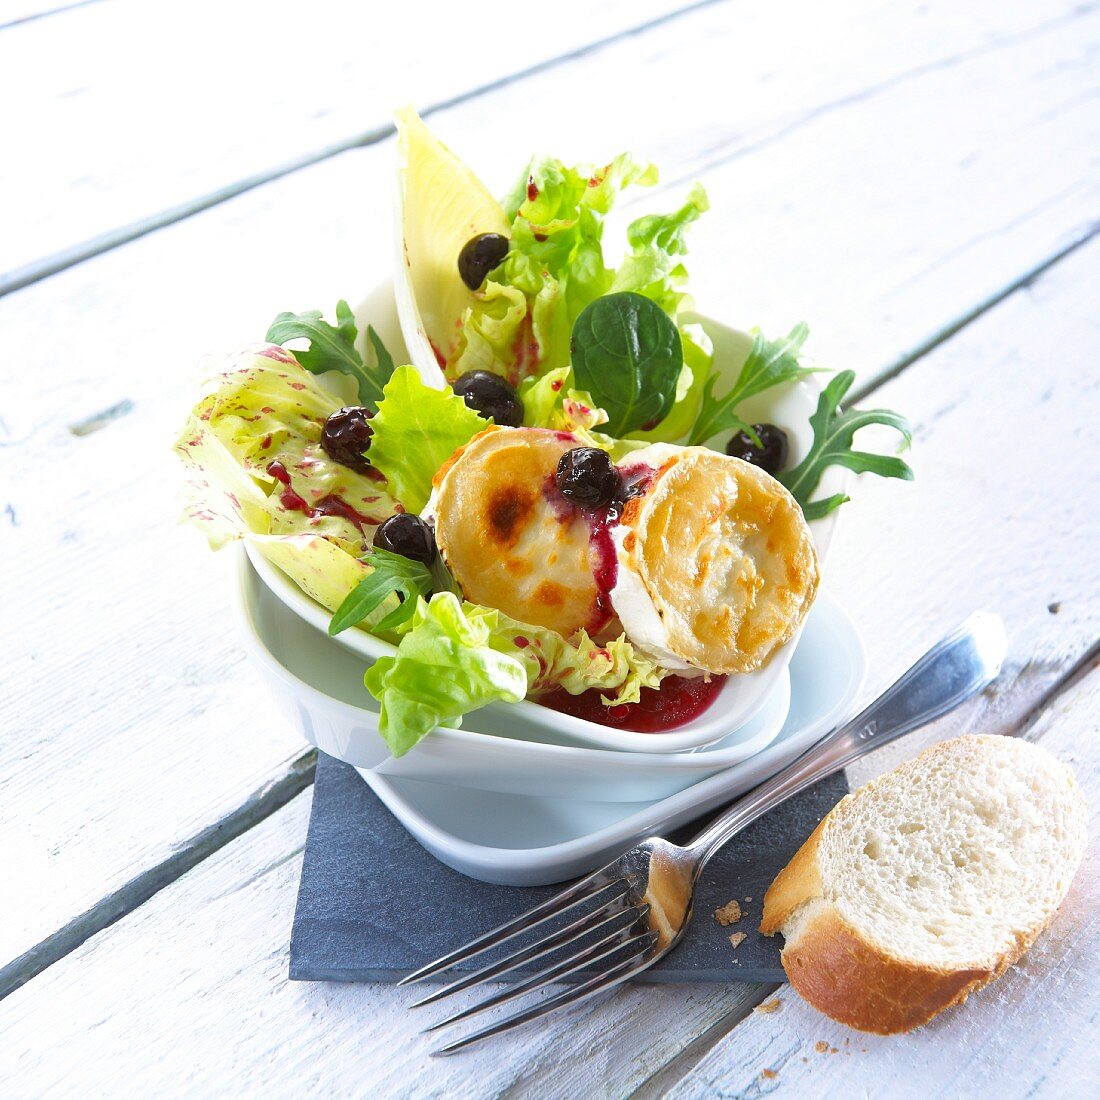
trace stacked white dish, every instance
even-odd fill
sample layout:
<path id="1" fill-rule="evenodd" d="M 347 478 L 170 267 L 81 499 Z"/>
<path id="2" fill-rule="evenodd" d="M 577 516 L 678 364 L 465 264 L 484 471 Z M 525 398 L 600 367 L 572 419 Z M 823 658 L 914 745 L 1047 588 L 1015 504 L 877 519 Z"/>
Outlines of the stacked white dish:
<path id="1" fill-rule="evenodd" d="M 240 555 L 237 607 L 243 643 L 284 712 L 303 736 L 323 751 L 352 764 L 411 833 L 443 862 L 477 878 L 523 886 L 555 881 L 580 873 L 639 836 L 679 825 L 754 786 L 790 762 L 846 716 L 862 684 L 866 661 L 857 632 L 840 607 L 826 592 L 819 595 L 787 669 L 757 715 L 709 747 L 689 752 L 660 751 L 665 734 L 646 734 L 655 752 L 625 752 L 523 739 L 529 728 L 485 709 L 468 716 L 464 729 L 437 729 L 403 758 L 390 758 L 377 731 L 377 705 L 362 685 L 364 662 L 286 606 L 263 581 L 245 554 Z"/>

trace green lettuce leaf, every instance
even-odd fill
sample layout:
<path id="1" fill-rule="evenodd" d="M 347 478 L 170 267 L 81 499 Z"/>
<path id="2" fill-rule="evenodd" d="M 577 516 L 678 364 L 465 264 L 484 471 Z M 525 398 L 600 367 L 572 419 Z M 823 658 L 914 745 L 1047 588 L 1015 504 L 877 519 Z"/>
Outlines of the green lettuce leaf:
<path id="1" fill-rule="evenodd" d="M 572 372 L 570 367 L 561 367 L 540 376 L 526 379 L 520 385 L 518 393 L 524 408 L 524 425 L 578 433 L 589 432 L 608 421 L 608 413 L 596 404 L 590 393 L 572 388 Z"/>
<path id="2" fill-rule="evenodd" d="M 419 599 L 409 629 L 401 639 L 396 656 L 380 658 L 365 674 L 364 684 L 381 705 L 379 730 L 394 756 L 401 756 L 438 725 L 460 726 L 462 716 L 495 700 L 522 701 L 527 691 L 527 674 L 521 661 L 490 646 L 494 612 L 467 614 L 455 594 L 441 592 L 428 601 Z"/>
<path id="3" fill-rule="evenodd" d="M 511 701 L 561 688 L 573 694 L 600 688 L 607 706 L 639 701 L 641 687 L 659 687 L 663 673 L 655 663 L 643 656 L 623 637 L 607 643 L 596 643 L 583 632 L 571 643 L 551 630 L 518 622 L 498 610 L 460 602 L 453 593 L 438 593 L 428 601 L 420 599 L 411 620 L 400 629 L 403 633 L 396 657 L 380 659 L 365 675 L 364 684 L 381 704 L 380 731 L 395 755 L 401 755 L 438 725 L 458 726 L 466 713 L 495 700 Z"/>
<path id="4" fill-rule="evenodd" d="M 489 423 L 466 405 L 449 387 L 439 390 L 426 386 L 413 366 L 398 367 L 385 387 L 384 396 L 371 423 L 373 431 L 370 452 L 371 463 L 384 475 L 406 510 L 419 513 L 427 502 L 432 490 L 432 478 L 447 459 L 475 435 L 487 428 Z"/>
<path id="5" fill-rule="evenodd" d="M 684 288 L 687 281 L 687 272 L 681 259 L 687 252 L 686 231 L 710 206 L 702 185 L 695 184 L 681 207 L 672 213 L 649 215 L 637 219 L 628 226 L 627 235 L 630 251 L 615 274 L 611 287 L 611 292 L 632 291 L 651 299 L 672 317 L 691 304 Z"/>

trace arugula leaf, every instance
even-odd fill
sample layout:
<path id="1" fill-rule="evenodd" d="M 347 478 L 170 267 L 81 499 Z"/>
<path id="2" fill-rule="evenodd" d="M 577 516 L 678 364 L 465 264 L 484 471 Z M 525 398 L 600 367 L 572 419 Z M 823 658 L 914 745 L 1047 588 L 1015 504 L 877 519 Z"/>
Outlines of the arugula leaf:
<path id="1" fill-rule="evenodd" d="M 840 411 L 840 403 L 855 379 L 855 371 L 838 372 L 821 393 L 816 411 L 810 418 L 815 438 L 808 454 L 795 468 L 780 474 L 778 478 L 799 502 L 808 521 L 822 518 L 850 498 L 840 493 L 813 502 L 809 498 L 818 485 L 825 469 L 831 465 L 839 465 L 858 473 L 872 473 L 885 477 L 913 480 L 911 467 L 897 457 L 852 450 L 854 433 L 861 428 L 875 424 L 885 425 L 899 432 L 907 446 L 911 441 L 911 431 L 906 419 L 899 414 L 886 409 Z"/>
<path id="2" fill-rule="evenodd" d="M 785 338 L 773 342 L 767 341 L 759 330 L 753 330 L 753 346 L 731 389 L 721 399 L 713 393 L 718 376 L 712 373 L 706 382 L 703 399 L 697 419 L 688 441 L 689 445 L 697 445 L 724 431 L 746 431 L 755 438 L 754 429 L 734 410 L 744 401 L 774 386 L 799 379 L 815 370 L 800 365 L 799 354 L 808 334 L 808 327 L 803 323 L 795 326 Z"/>
<path id="3" fill-rule="evenodd" d="M 394 370 L 393 359 L 372 327 L 368 326 L 368 337 L 375 354 L 376 362 L 373 366 L 365 364 L 354 344 L 358 334 L 352 309 L 345 300 L 340 300 L 336 307 L 337 326 L 325 322 L 320 310 L 312 310 L 297 314 L 290 312 L 279 313 L 266 333 L 266 340 L 282 345 L 296 339 L 307 339 L 310 348 L 293 352 L 297 361 L 310 372 L 320 374 L 334 369 L 356 379 L 360 403 L 373 409 L 382 397 L 384 387 Z"/>
<path id="4" fill-rule="evenodd" d="M 489 427 L 489 423 L 466 405 L 450 388 L 434 389 L 423 382 L 413 366 L 397 367 L 385 388 L 384 395 L 371 422 L 372 432 L 370 463 L 385 476 L 394 493 L 407 510 L 419 512 L 426 504 L 432 490 L 432 477 L 449 457 L 475 435 Z"/>
<path id="5" fill-rule="evenodd" d="M 327 632 L 333 636 L 362 621 L 384 602 L 391 594 L 398 594 L 402 602 L 373 627 L 374 631 L 393 630 L 411 619 L 415 613 L 417 597 L 430 595 L 435 581 L 428 566 L 398 554 L 379 548 L 373 548 L 365 559 L 371 570 L 346 597 L 333 615 Z"/>
<path id="6" fill-rule="evenodd" d="M 616 437 L 647 425 L 652 426 L 664 419 L 675 405 L 677 383 L 683 364 L 683 352 L 680 334 L 674 321 L 654 302 L 634 292 L 620 292 L 599 297 L 581 312 L 573 327 L 571 341 L 573 372 L 579 388 L 590 393 L 596 404 L 608 413 L 607 431 Z"/>
<path id="7" fill-rule="evenodd" d="M 395 368 L 394 360 L 373 326 L 368 325 L 367 332 L 368 340 L 374 351 L 376 361 L 374 372 L 382 389 L 392 375 Z"/>

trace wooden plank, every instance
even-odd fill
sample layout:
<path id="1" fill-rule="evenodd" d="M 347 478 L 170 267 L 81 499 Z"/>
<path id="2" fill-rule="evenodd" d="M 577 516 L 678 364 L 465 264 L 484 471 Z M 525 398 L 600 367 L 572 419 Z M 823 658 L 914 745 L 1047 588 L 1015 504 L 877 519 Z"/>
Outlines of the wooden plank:
<path id="1" fill-rule="evenodd" d="M 879 691 L 934 638 L 977 608 L 993 609 L 1003 616 L 1010 637 L 1009 659 L 998 682 L 967 709 L 878 752 L 851 770 L 858 783 L 954 732 L 1011 732 L 1019 727 L 1057 682 L 1100 643 L 1100 555 L 1100 515 L 1084 502 L 1100 499 L 1100 439 L 1092 429 L 1100 411 L 1100 377 L 1094 368 L 1097 345 L 1093 288 L 1100 277 L 1100 243 L 1094 240 L 872 395 L 874 402 L 908 411 L 917 426 L 911 460 L 917 475 L 913 484 L 893 484 L 867 479 L 839 532 L 829 583 L 861 627 L 872 661 L 866 694 Z"/>
<path id="2" fill-rule="evenodd" d="M 439 1037 L 418 1034 L 438 1013 L 409 1013 L 414 991 L 389 986 L 290 983 L 287 979 L 287 949 L 309 801 L 309 791 L 124 920 L 7 998 L 0 1007 L 0 1079 L 17 1095 L 47 1095 L 57 1092 L 112 1093 L 124 1085 L 128 1094 L 213 1095 L 228 1092 L 390 1096 L 625 1095 L 692 1038 L 737 1009 L 747 987 L 649 987 L 624 990 L 608 1003 L 579 1009 L 565 1026 L 528 1028 L 508 1040 L 504 1058 L 500 1046 L 477 1055 L 440 1060 L 427 1058 Z"/>
<path id="3" fill-rule="evenodd" d="M 563 0 L 535 34 L 523 33 L 512 19 L 472 18 L 462 5 L 351 5 L 329 0 L 311 5 L 307 18 L 295 5 L 258 5 L 248 0 L 204 0 L 151 7 L 136 0 L 115 0 L 14 27 L 0 39 L 0 101 L 25 105 L 0 116 L 0 143 L 21 153 L 0 163 L 0 191 L 9 198 L 0 217 L 0 293 L 230 195 L 345 148 L 375 141 L 391 131 L 391 110 L 409 100 L 427 108 L 475 93 L 634 28 L 657 25 L 680 7 L 698 7 L 684 0 Z"/>
<path id="4" fill-rule="evenodd" d="M 154 13 L 129 0 L 86 12 L 84 30 L 26 29 L 31 42 L 8 41 L 11 65 L 3 65 L 5 44 L 0 40 L 0 92 L 6 68 L 36 111 L 0 118 L 0 138 L 27 152 L 0 175 L 12 214 L 0 213 L 0 240 L 5 242 L 0 289 L 15 287 L 229 196 L 263 179 L 384 134 L 392 106 L 409 98 L 430 106 L 576 46 L 576 26 L 567 6 L 539 36 L 516 35 L 508 20 L 471 25 L 459 8 L 446 9 L 432 37 L 418 37 L 411 58 L 404 44 L 420 19 L 417 8 L 341 8 L 335 17 L 327 4 L 308 22 L 274 8 L 250 20 L 247 5 L 192 4 L 169 42 L 163 34 L 163 5 Z M 580 119 L 597 100 L 638 133 L 635 148 L 650 142 L 662 118 L 676 119 L 663 139 L 674 154 L 705 163 L 762 149 L 823 117 L 930 72 L 1030 41 L 1041 51 L 1045 32 L 1087 16 L 1065 0 L 1038 9 L 1026 3 L 968 5 L 962 13 L 946 2 L 903 9 L 884 0 L 846 0 L 843 6 L 807 6 L 793 21 L 784 7 L 704 3 L 691 16 L 672 19 L 634 51 L 637 63 L 656 66 L 650 80 L 619 80 L 615 64 L 587 69 L 575 87 L 552 78 L 544 94 L 518 94 L 495 126 L 480 128 L 491 145 L 506 153 L 509 185 L 516 141 L 501 141 L 500 134 L 545 134 L 549 112 L 562 135 L 575 140 Z M 583 6 L 586 42 L 612 36 L 626 24 L 660 21 L 672 7 L 670 0 L 627 6 L 616 0 Z M 294 41 L 294 79 L 271 79 L 238 56 L 282 57 Z M 453 76 L 468 69 L 450 61 L 465 50 L 479 56 L 476 76 L 460 87 Z M 675 111 L 669 95 L 687 81 L 692 89 L 691 112 Z M 22 57 L 59 55 L 64 64 L 39 66 L 29 75 Z M 746 51 L 746 43 L 783 42 L 782 53 Z M 129 46 L 136 35 L 151 44 L 140 56 Z M 80 48 L 89 37 L 103 45 L 97 52 Z M 49 143 L 34 140 L 41 131 L 54 135 Z M 593 157 L 607 152 L 591 142 Z"/>
<path id="5" fill-rule="evenodd" d="M 14 959 L 167 856 L 288 767 L 295 745 L 259 695 L 226 624 L 226 581 L 194 539 L 172 528 L 176 472 L 166 447 L 193 396 L 194 361 L 203 348 L 234 346 L 263 332 L 274 311 L 352 299 L 389 266 L 389 228 L 376 212 L 387 209 L 393 146 L 386 144 L 332 160 L 9 297 L 0 304 L 9 372 L 3 401 L 8 481 L 1 506 L 10 582 L 4 637 L 14 656 L 0 692 L 14 733 L 4 741 L 0 779 L 11 890 L 23 901 L 3 912 L 0 959 Z M 1071 101 L 1084 95 L 1092 75 L 1073 63 L 1089 21 L 1085 16 L 1007 44 L 979 23 L 970 30 L 995 45 L 808 120 L 793 134 L 717 171 L 711 229 L 695 238 L 701 300 L 732 320 L 755 321 L 739 295 L 770 287 L 772 318 L 822 317 L 827 326 L 814 347 L 820 363 L 842 363 L 851 331 L 871 346 L 878 333 L 884 364 L 900 349 L 938 332 L 968 302 L 972 239 L 984 189 L 1023 186 L 1034 170 L 1056 188 L 1051 155 L 1015 174 L 1016 138 L 990 124 L 992 92 L 967 117 L 976 139 L 988 122 L 992 143 L 959 175 L 955 148 L 921 150 L 937 162 L 913 176 L 904 155 L 884 141 L 867 150 L 865 134 L 884 135 L 932 97 L 964 116 L 975 82 L 1033 111 L 1031 144 L 1045 149 L 1043 126 L 1086 125 Z M 515 152 L 484 124 L 487 117 L 526 122 L 548 149 L 593 153 L 607 137 L 577 126 L 594 97 L 631 85 L 624 77 L 649 63 L 642 112 L 624 111 L 613 148 L 633 145 L 683 171 L 698 152 L 702 129 L 685 135 L 679 101 L 665 93 L 713 39 L 715 65 L 729 46 L 705 10 L 655 37 L 643 35 L 440 116 L 444 134 L 501 185 L 514 173 Z M 986 279 L 1014 279 L 1025 256 L 1043 255 L 1075 225 L 1082 209 L 1069 203 L 1050 222 L 1025 218 L 1003 228 L 1000 250 L 982 252 Z M 938 217 L 856 236 L 868 194 L 889 193 L 892 210 L 925 209 L 928 180 L 937 174 L 947 199 Z M 834 264 L 813 290 L 783 291 L 798 280 L 795 243 L 801 239 L 817 264 L 830 251 Z M 884 43 L 919 36 L 917 17 L 879 29 Z M 752 52 L 744 61 L 761 82 L 776 59 Z M 846 274 L 878 266 L 885 273 L 879 286 Z M 816 147 L 832 152 L 817 174 L 804 171 Z M 1079 148 L 1070 142 L 1062 157 L 1065 173 L 1077 172 Z M 925 283 L 912 284 L 912 271 L 940 261 Z M 820 218 L 820 195 L 833 195 L 833 218 Z M 1070 648 L 1079 654 L 1092 640 L 1082 632 Z M 797 142 L 790 164 L 773 158 Z M 34 682 L 49 688 L 29 695 L 19 685 Z M 740 216 L 767 203 L 766 218 Z M 800 78 L 793 68 L 781 70 L 781 83 Z M 42 799 L 42 775 L 49 775 L 50 799 Z M 754 180 L 740 197 L 732 182 Z M 47 871 L 51 889 L 35 888 Z M 731 271 L 730 257 L 749 257 Z"/>
<path id="6" fill-rule="evenodd" d="M 907 1036 L 881 1037 L 854 1032 L 817 1013 L 785 986 L 779 1012 L 749 1016 L 665 1096 L 670 1100 L 769 1093 L 774 1096 L 889 1095 L 900 1100 L 953 1096 L 1044 1097 L 1084 1097 L 1094 1095 L 1100 1072 L 1100 1048 L 1095 1041 L 1100 1018 L 1100 830 L 1100 759 L 1095 750 L 1096 716 L 1100 703 L 1100 671 L 1094 671 L 1044 713 L 1030 735 L 1073 767 L 1090 805 L 1090 843 L 1084 862 L 1053 925 L 1018 965 L 989 987 Z"/>
<path id="7" fill-rule="evenodd" d="M 73 9 L 101 2 L 101 0 L 73 0 L 67 3 L 62 0 L 5 0 L 0 6 L 0 30 L 6 30 L 34 20 L 65 13 Z"/>

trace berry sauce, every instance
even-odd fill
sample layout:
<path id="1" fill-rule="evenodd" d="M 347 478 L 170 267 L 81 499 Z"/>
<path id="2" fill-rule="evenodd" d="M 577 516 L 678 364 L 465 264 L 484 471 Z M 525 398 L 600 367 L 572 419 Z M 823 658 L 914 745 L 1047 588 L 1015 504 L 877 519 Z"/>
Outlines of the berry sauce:
<path id="1" fill-rule="evenodd" d="M 611 592 L 617 581 L 618 564 L 616 551 L 611 536 L 611 528 L 618 524 L 619 513 L 614 502 L 593 512 L 583 512 L 590 526 L 589 558 L 597 588 L 597 593 L 589 632 L 593 634 L 605 628 L 616 617 L 611 600 Z"/>
<path id="2" fill-rule="evenodd" d="M 611 532 L 618 525 L 626 500 L 643 493 L 654 476 L 655 470 L 642 462 L 618 468 L 622 481 L 622 500 L 618 497 L 597 508 L 585 508 L 576 506 L 562 493 L 555 474 L 548 475 L 543 484 L 542 495 L 553 510 L 559 523 L 569 524 L 579 515 L 589 526 L 589 560 L 597 590 L 591 616 L 586 628 L 590 635 L 596 635 L 614 621 L 615 615 L 610 595 L 617 582 L 618 560 Z M 566 432 L 557 432 L 558 437 L 571 442 L 575 437 Z"/>
<path id="3" fill-rule="evenodd" d="M 325 517 L 336 517 L 345 519 L 357 527 L 362 534 L 364 525 L 377 526 L 378 520 L 360 513 L 338 495 L 327 495 L 312 506 L 292 488 L 290 474 L 282 462 L 275 460 L 267 466 L 267 472 L 277 479 L 284 487 L 279 497 L 280 503 L 289 510 L 302 512 L 315 520 Z"/>
<path id="4" fill-rule="evenodd" d="M 642 688 L 640 702 L 609 707 L 602 703 L 600 689 L 591 689 L 575 696 L 560 688 L 537 699 L 539 703 L 557 711 L 613 728 L 646 733 L 659 733 L 680 727 L 701 715 L 711 706 L 724 686 L 726 676 L 712 676 L 708 683 L 703 677 L 687 679 L 677 676 L 666 677 L 659 689 Z"/>

